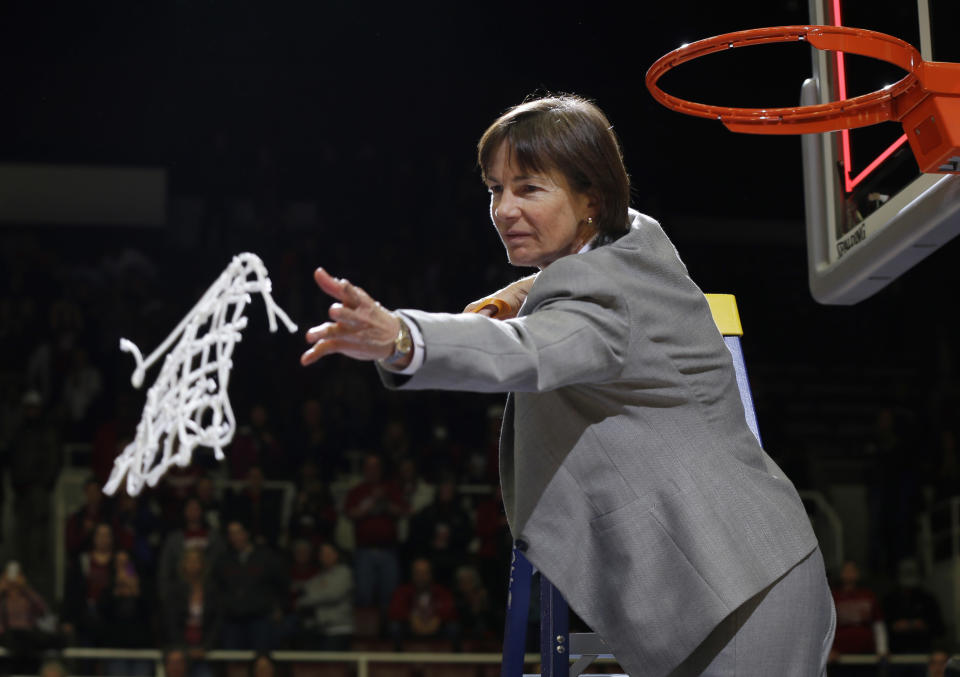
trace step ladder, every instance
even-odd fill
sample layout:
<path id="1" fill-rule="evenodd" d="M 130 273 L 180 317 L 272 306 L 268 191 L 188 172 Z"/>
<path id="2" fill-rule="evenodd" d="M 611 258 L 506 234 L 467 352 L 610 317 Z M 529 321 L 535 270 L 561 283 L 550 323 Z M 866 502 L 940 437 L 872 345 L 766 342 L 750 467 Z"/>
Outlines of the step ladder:
<path id="1" fill-rule="evenodd" d="M 540 648 L 542 677 L 594 677 L 583 671 L 599 658 L 616 659 L 610 649 L 596 633 L 569 633 L 569 609 L 566 601 L 550 581 L 540 575 Z M 509 579 L 501 677 L 539 677 L 523 673 L 533 568 L 521 551 L 514 546 Z M 743 333 L 734 295 L 725 294 L 706 294 L 714 319 L 732 356 L 739 390 L 745 411 L 747 424 L 759 441 L 760 437 L 740 340 Z M 629 676 L 604 674 L 595 677 L 627 677 Z"/>

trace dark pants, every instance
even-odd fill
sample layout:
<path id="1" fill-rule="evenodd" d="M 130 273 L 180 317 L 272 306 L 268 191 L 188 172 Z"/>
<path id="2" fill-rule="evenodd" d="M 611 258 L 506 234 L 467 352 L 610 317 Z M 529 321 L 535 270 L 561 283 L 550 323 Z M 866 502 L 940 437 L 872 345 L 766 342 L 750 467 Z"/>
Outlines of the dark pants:
<path id="1" fill-rule="evenodd" d="M 268 651 L 274 648 L 274 630 L 273 625 L 267 617 L 257 617 L 248 619 L 224 619 L 220 632 L 222 648 L 233 650 L 252 650 L 260 652 Z"/>

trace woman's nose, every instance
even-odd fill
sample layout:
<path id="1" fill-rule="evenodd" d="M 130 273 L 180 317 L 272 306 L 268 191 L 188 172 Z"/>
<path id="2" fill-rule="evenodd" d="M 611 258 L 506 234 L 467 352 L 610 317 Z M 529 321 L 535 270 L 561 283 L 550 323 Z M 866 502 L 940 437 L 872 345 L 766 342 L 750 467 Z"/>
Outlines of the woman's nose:
<path id="1" fill-rule="evenodd" d="M 500 196 L 497 202 L 495 210 L 495 214 L 498 218 L 505 219 L 511 219 L 517 217 L 519 214 L 518 202 L 515 196 L 509 191 L 504 191 Z"/>

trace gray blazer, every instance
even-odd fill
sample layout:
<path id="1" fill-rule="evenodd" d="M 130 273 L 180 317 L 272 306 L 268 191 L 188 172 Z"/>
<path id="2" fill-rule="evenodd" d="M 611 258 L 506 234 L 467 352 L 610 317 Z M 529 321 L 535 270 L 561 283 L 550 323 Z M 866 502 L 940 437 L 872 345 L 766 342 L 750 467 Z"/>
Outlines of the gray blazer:
<path id="1" fill-rule="evenodd" d="M 503 498 L 512 533 L 525 544 L 528 559 L 558 587 L 577 614 L 606 640 L 629 675 L 666 675 L 691 653 L 721 620 L 808 555 L 818 544 L 794 486 L 759 445 L 746 424 L 731 357 L 713 321 L 708 304 L 657 222 L 631 210 L 632 230 L 612 244 L 557 260 L 540 273 L 516 319 L 500 322 L 476 315 L 401 311 L 421 330 L 425 345 L 425 362 L 409 379 L 380 371 L 388 387 L 508 393 L 500 447 L 500 468 Z"/>

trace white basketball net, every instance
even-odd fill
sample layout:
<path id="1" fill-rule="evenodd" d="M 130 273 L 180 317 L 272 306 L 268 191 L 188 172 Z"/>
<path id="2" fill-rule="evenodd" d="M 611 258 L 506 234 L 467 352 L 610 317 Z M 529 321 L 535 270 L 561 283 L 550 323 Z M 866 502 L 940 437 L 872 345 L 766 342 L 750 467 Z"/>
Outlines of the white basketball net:
<path id="1" fill-rule="evenodd" d="M 223 449 L 234 437 L 236 422 L 227 391 L 234 348 L 248 322 L 243 311 L 254 293 L 261 294 L 265 303 L 271 332 L 276 332 L 278 315 L 291 333 L 298 328 L 271 297 L 271 282 L 261 258 L 249 252 L 234 257 L 230 264 L 169 336 L 144 360 L 138 346 L 126 339 L 120 339 L 120 349 L 132 354 L 137 364 L 130 380 L 136 389 L 142 385 L 146 371 L 176 342 L 164 359 L 160 374 L 148 391 L 146 404 L 134 438 L 117 458 L 104 492 L 112 495 L 126 476 L 126 492 L 132 496 L 139 493 L 144 484 L 155 486 L 164 473 L 175 464 L 182 467 L 189 465 L 193 449 L 200 445 L 212 448 L 218 461 L 224 458 Z"/>

